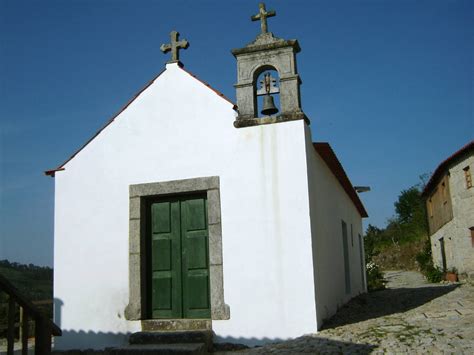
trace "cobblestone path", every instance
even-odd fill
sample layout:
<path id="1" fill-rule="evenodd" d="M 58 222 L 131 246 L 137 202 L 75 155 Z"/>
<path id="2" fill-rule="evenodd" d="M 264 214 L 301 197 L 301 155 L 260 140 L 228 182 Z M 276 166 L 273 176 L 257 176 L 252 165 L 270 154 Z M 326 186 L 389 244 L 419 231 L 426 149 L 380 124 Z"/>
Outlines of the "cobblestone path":
<path id="1" fill-rule="evenodd" d="M 257 348 L 220 354 L 391 354 L 474 354 L 474 285 L 465 283 L 457 284 L 427 284 L 418 272 L 392 271 L 385 274 L 388 284 L 388 289 L 360 296 L 347 304 L 329 321 L 319 333 L 306 335 L 292 340 Z"/>

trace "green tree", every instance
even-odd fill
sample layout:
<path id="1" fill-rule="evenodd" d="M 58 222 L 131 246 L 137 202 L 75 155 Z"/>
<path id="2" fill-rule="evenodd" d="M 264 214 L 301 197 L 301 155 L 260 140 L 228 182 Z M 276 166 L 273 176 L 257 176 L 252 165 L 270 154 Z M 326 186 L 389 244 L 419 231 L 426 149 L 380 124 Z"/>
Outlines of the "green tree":
<path id="1" fill-rule="evenodd" d="M 376 256 L 378 252 L 376 247 L 380 242 L 383 232 L 383 230 L 376 227 L 370 224 L 369 224 L 366 230 L 366 234 L 364 240 L 365 254 L 366 264 L 370 262 L 374 256 Z"/>
<path id="2" fill-rule="evenodd" d="M 401 239 L 405 241 L 419 239 L 428 235 L 428 227 L 426 215 L 426 203 L 421 195 L 420 184 L 419 184 L 401 192 L 397 202 L 395 202 L 396 219 L 400 226 Z"/>
<path id="3" fill-rule="evenodd" d="M 424 212 L 424 202 L 421 197 L 421 193 L 416 185 L 410 188 L 402 191 L 394 205 L 395 205 L 395 211 L 397 215 L 398 222 L 402 224 L 408 224 L 413 222 L 418 216 L 419 218 L 420 211 Z"/>

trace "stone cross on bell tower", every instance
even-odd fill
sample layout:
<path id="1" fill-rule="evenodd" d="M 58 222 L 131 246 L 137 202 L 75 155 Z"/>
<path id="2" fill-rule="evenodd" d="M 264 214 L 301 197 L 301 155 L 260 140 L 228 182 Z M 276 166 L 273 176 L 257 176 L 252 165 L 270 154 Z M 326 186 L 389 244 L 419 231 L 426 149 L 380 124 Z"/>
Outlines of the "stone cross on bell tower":
<path id="1" fill-rule="evenodd" d="M 264 3 L 259 3 L 259 12 L 258 14 L 251 17 L 251 21 L 256 21 L 260 20 L 261 22 L 261 33 L 266 33 L 268 32 L 267 19 L 268 17 L 272 17 L 276 16 L 276 12 L 272 10 L 271 10 L 267 12 Z"/>
<path id="2" fill-rule="evenodd" d="M 167 62 L 169 63 L 175 63 L 179 62 L 179 50 L 181 49 L 185 49 L 189 47 L 189 42 L 185 39 L 178 41 L 179 36 L 179 32 L 173 30 L 170 34 L 171 39 L 171 43 L 169 44 L 162 44 L 160 48 L 160 50 L 164 53 L 168 53 L 166 52 L 171 51 L 171 60 Z"/>
<path id="3" fill-rule="evenodd" d="M 265 4 L 259 3 L 259 14 L 251 17 L 252 21 L 261 20 L 261 33 L 257 35 L 256 39 L 242 48 L 233 49 L 232 53 L 237 61 L 237 83 L 235 84 L 238 110 L 238 115 L 234 124 L 236 128 L 304 119 L 309 125 L 309 121 L 301 109 L 300 88 L 301 81 L 297 71 L 296 54 L 301 51 L 297 40 L 287 40 L 276 37 L 268 31 L 267 18 L 277 15 L 275 11 L 266 11 Z M 262 118 L 258 118 L 258 103 L 257 96 L 261 94 L 257 86 L 259 75 L 268 70 L 273 70 L 277 73 L 279 85 L 279 101 L 280 105 L 279 114 Z"/>

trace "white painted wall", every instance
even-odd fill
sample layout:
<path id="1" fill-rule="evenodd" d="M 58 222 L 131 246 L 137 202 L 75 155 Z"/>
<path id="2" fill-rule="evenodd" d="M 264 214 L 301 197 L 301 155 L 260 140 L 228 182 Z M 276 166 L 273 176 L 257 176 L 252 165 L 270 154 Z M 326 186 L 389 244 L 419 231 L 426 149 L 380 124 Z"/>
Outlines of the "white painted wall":
<path id="1" fill-rule="evenodd" d="M 125 334 L 140 330 L 140 322 L 126 321 L 123 313 L 128 301 L 128 213 L 129 185 L 210 176 L 220 176 L 221 192 L 224 279 L 225 302 L 230 306 L 231 320 L 213 322 L 213 329 L 220 338 L 248 343 L 293 337 L 316 330 L 316 318 L 307 173 L 306 166 L 305 123 L 301 121 L 238 129 L 233 128 L 235 114 L 231 105 L 172 63 L 167 70 L 103 131 L 56 175 L 55 219 L 54 294 L 57 303 L 56 318 L 65 335 L 57 340 L 57 348 L 101 348 L 126 342 Z M 340 230 L 335 231 L 324 223 L 321 232 L 327 231 L 335 236 L 334 242 L 318 241 L 322 248 L 327 246 L 340 248 Z M 316 177 L 332 188 L 332 182 L 322 172 Z M 340 271 L 336 266 L 332 273 L 322 277 L 322 283 Z M 319 263 L 319 268 L 326 272 L 326 261 Z M 326 301 L 326 290 L 320 290 L 321 298 Z M 317 169 L 319 163 L 315 157 L 312 161 Z M 361 226 L 354 221 L 356 232 Z M 323 258 L 327 251 L 319 251 Z M 348 202 L 339 196 L 338 201 Z"/>
<path id="2" fill-rule="evenodd" d="M 318 329 L 322 326 L 323 322 L 336 312 L 338 308 L 353 297 L 366 291 L 365 282 L 362 278 L 358 235 L 363 236 L 362 227 L 362 219 L 358 211 L 347 194 L 331 171 L 313 147 L 310 129 L 306 126 L 306 150 L 308 166 L 308 178 L 310 202 L 313 260 L 315 280 L 315 293 L 317 309 L 317 321 Z M 351 287 L 351 293 L 345 294 L 345 279 L 342 228 L 342 219 L 347 223 Z M 351 239 L 351 225 L 353 237 Z"/>
<path id="3" fill-rule="evenodd" d="M 465 174 L 463 169 L 468 165 L 472 174 L 474 177 L 474 155 L 472 154 L 458 162 L 449 169 L 449 185 L 453 211 L 453 219 L 447 223 L 431 236 L 432 252 L 434 262 L 438 267 L 442 268 L 442 264 L 441 249 L 439 240 L 444 237 L 446 260 L 448 269 L 455 267 L 459 273 L 474 274 L 474 248 L 471 241 L 471 234 L 469 228 L 474 226 L 474 187 L 466 188 Z"/>

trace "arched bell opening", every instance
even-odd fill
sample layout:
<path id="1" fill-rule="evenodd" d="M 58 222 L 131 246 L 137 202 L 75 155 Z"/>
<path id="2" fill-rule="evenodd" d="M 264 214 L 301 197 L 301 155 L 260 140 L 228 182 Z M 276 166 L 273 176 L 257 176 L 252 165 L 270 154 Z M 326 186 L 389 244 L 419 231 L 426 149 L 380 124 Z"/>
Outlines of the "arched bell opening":
<path id="1" fill-rule="evenodd" d="M 277 115 L 280 111 L 280 85 L 278 72 L 274 67 L 268 66 L 264 66 L 255 72 L 254 81 L 254 99 L 256 111 L 254 116 L 260 118 Z"/>

